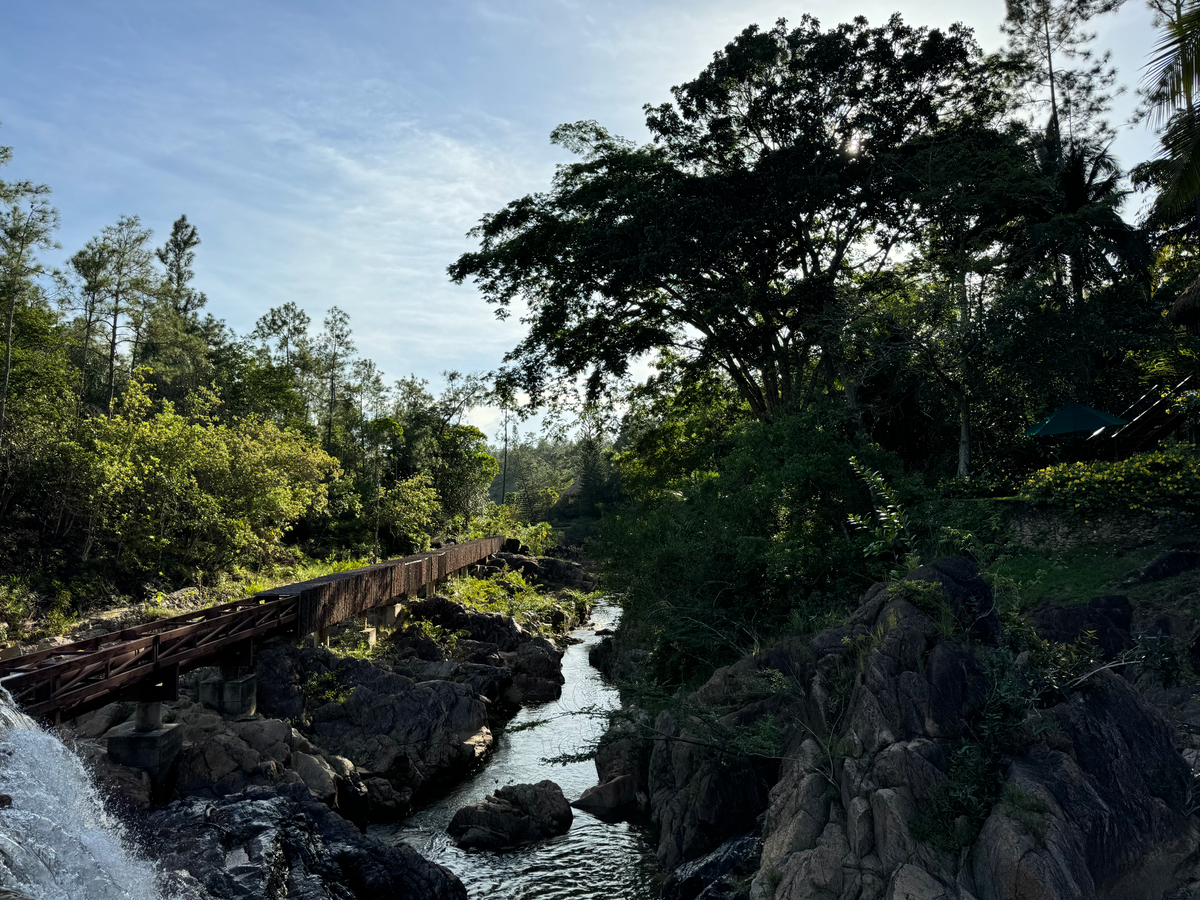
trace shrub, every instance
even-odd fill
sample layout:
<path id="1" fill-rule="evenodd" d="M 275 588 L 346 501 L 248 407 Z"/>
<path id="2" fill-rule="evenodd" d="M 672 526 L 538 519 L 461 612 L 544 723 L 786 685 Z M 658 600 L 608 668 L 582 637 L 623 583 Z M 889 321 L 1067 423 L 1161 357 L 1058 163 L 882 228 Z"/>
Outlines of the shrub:
<path id="1" fill-rule="evenodd" d="M 327 479 L 339 472 L 333 459 L 298 433 L 252 417 L 223 424 L 210 417 L 219 400 L 213 392 L 202 389 L 189 397 L 186 416 L 166 401 L 154 412 L 146 370 L 139 370 L 112 415 L 97 416 L 87 422 L 87 434 L 73 449 L 77 478 L 71 503 L 78 518 L 86 523 L 84 562 L 91 556 L 111 561 L 126 575 L 215 572 L 240 562 L 261 563 L 281 548 L 285 532 L 308 511 L 321 509 L 327 501 Z"/>
<path id="2" fill-rule="evenodd" d="M 557 609 L 581 622 L 585 617 L 595 596 L 574 591 L 565 592 L 561 599 L 540 592 L 526 581 L 520 571 L 505 571 L 485 578 L 462 577 L 449 580 L 441 590 L 450 599 L 468 608 L 483 612 L 497 612 L 514 617 L 523 627 L 539 631 L 544 630 L 551 613 Z"/>
<path id="3" fill-rule="evenodd" d="M 436 526 L 441 510 L 438 494 L 429 475 L 420 474 L 383 489 L 379 501 L 380 524 L 387 528 L 391 535 L 412 551 L 423 551 L 429 548 L 431 535 Z"/>
<path id="4" fill-rule="evenodd" d="M 557 534 L 548 522 L 531 523 L 521 519 L 517 511 L 512 505 L 489 502 L 482 516 L 470 519 L 465 529 L 464 539 L 470 540 L 497 535 L 514 538 L 530 548 L 531 553 L 538 556 L 543 555 L 557 540 Z"/>
<path id="5" fill-rule="evenodd" d="M 1181 443 L 1167 448 L 1134 455 L 1123 461 L 1058 464 L 1035 472 L 1023 484 L 1020 498 L 1033 502 L 1047 503 L 1081 515 L 1178 509 L 1193 510 L 1200 509 L 1200 461 L 1194 445 Z"/>
<path id="6" fill-rule="evenodd" d="M 698 680 L 790 627 L 808 627 L 843 609 L 885 570 L 885 560 L 863 556 L 870 539 L 847 528 L 848 516 L 872 509 L 869 491 L 847 461 L 856 451 L 840 425 L 807 413 L 741 425 L 713 454 L 714 470 L 694 475 L 677 497 L 669 494 L 605 517 L 598 549 L 605 565 L 606 586 L 622 597 L 622 631 L 631 642 L 652 650 L 646 675 L 664 683 Z M 892 472 L 889 456 L 867 449 L 856 455 L 862 466 Z"/>

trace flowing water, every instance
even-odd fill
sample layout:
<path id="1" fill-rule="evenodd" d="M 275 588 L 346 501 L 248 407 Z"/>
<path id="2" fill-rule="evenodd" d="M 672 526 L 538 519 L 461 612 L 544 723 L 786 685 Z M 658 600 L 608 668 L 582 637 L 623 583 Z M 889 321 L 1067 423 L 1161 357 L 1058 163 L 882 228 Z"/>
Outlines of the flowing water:
<path id="1" fill-rule="evenodd" d="M 0 793 L 12 796 L 12 806 L 0 810 L 0 898 L 26 898 L 30 900 L 150 900 L 158 897 L 155 867 L 131 852 L 122 828 L 105 808 L 81 760 L 56 737 L 42 729 L 12 705 L 10 696 L 0 688 Z"/>
<path id="2" fill-rule="evenodd" d="M 591 628 L 574 632 L 583 641 L 568 648 L 563 660 L 564 688 L 560 700 L 524 707 L 500 736 L 488 764 L 444 798 L 399 825 L 372 829 L 377 838 L 408 841 L 419 853 L 451 870 L 463 881 L 472 900 L 601 900 L 640 900 L 658 897 L 654 848 L 644 829 L 625 823 L 607 824 L 577 809 L 570 832 L 542 843 L 507 852 L 466 851 L 456 848 L 444 831 L 457 809 L 477 802 L 503 785 L 551 780 L 559 784 L 568 800 L 574 800 L 596 783 L 596 769 L 591 761 L 561 765 L 545 762 L 547 758 L 579 753 L 593 746 L 605 727 L 604 712 L 620 705 L 616 690 L 603 682 L 587 660 L 589 647 L 600 639 Z M 611 624 L 617 612 L 612 606 L 597 605 L 592 618 L 599 626 Z M 534 722 L 545 723 L 517 732 L 514 727 Z"/>

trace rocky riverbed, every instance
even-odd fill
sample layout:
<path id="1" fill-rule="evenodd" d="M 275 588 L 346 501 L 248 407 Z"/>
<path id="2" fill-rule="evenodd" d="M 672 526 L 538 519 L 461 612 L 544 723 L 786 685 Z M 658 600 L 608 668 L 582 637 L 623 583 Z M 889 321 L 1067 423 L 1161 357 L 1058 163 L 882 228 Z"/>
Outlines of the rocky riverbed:
<path id="1" fill-rule="evenodd" d="M 158 861 L 162 896 L 225 898 L 260 896 L 465 898 L 459 878 L 398 841 L 383 842 L 361 831 L 367 823 L 397 822 L 480 767 L 493 749 L 496 731 L 522 706 L 554 700 L 562 693 L 562 653 L 581 606 L 577 594 L 571 602 L 547 605 L 546 621 L 536 627 L 499 613 L 467 608 L 440 596 L 408 604 L 406 620 L 370 652 L 340 653 L 324 647 L 301 647 L 286 641 L 269 642 L 257 651 L 258 710 L 235 719 L 217 714 L 197 701 L 202 671 L 184 679 L 180 700 L 166 705 L 165 720 L 181 728 L 184 747 L 172 769 L 159 777 L 114 763 L 105 752 L 108 739 L 128 727 L 134 704 L 118 702 L 58 728 L 58 735 L 89 768 L 109 810 L 118 811 L 147 859 Z M 506 553 L 478 571 L 485 578 L 502 567 L 522 568 L 528 580 L 548 589 L 591 584 L 579 565 Z M 18 790 L 15 806 L 27 804 Z"/>

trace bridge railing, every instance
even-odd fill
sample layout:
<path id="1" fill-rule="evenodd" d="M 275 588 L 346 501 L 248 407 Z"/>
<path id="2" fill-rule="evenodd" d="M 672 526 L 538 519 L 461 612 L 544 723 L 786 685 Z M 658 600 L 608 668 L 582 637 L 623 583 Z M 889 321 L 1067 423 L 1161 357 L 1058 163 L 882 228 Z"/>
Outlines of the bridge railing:
<path id="1" fill-rule="evenodd" d="M 230 660 L 249 663 L 254 641 L 285 634 L 315 634 L 323 639 L 333 625 L 390 602 L 398 602 L 501 550 L 502 538 L 494 536 L 277 588 L 244 599 L 0 661 L 0 683 L 29 714 L 45 718 L 70 718 L 122 698 L 145 700 L 175 699 L 179 675 L 191 669 Z"/>

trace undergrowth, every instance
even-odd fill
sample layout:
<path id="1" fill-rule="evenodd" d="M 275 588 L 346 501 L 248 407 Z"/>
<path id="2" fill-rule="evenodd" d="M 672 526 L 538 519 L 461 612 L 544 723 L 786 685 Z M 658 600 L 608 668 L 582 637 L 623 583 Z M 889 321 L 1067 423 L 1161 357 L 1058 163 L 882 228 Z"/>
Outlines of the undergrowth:
<path id="1" fill-rule="evenodd" d="M 585 620 L 599 593 L 586 593 L 571 589 L 563 590 L 556 595 L 543 593 L 517 570 L 507 570 L 484 578 L 464 577 L 450 579 L 440 590 L 443 595 L 469 609 L 481 612 L 495 612 L 512 617 L 525 628 L 539 632 L 548 631 L 557 611 L 560 615 L 563 626 Z"/>

